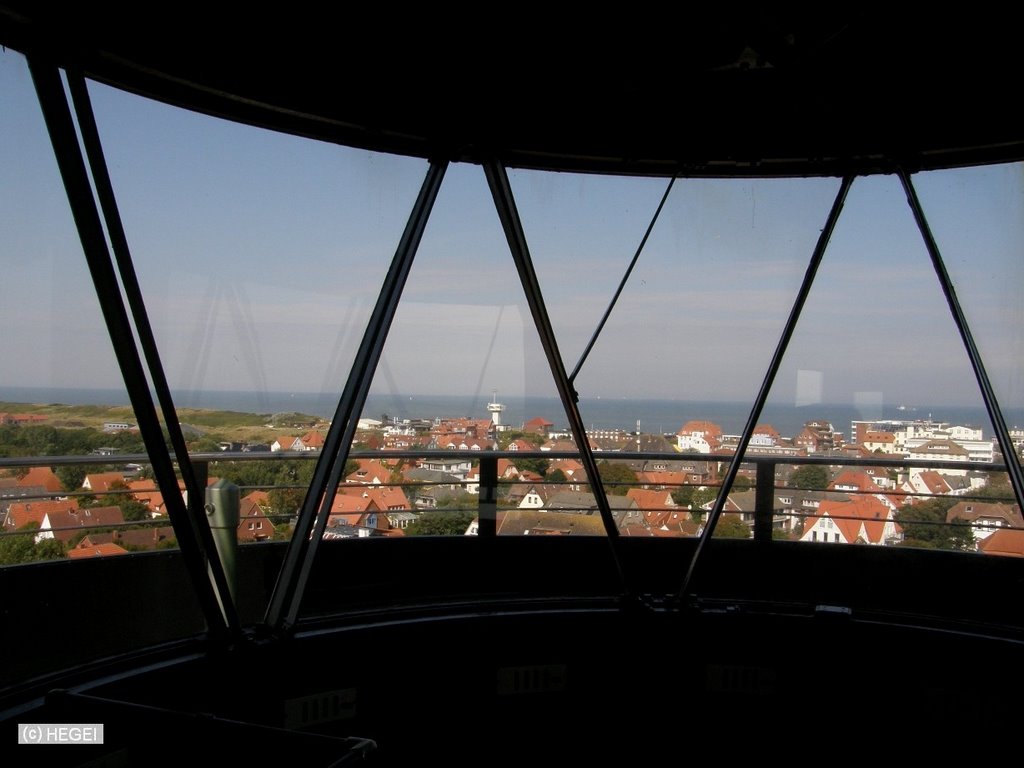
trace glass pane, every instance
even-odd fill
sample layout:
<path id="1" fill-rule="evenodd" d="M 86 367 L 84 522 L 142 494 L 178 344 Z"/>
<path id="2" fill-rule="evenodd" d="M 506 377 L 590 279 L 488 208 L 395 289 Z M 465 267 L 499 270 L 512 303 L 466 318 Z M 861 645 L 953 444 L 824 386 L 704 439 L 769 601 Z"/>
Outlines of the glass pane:
<path id="1" fill-rule="evenodd" d="M 121 489 L 143 470 L 137 463 L 117 457 L 141 453 L 143 449 L 91 281 L 26 64 L 21 55 L 8 51 L 0 53 L 0 85 L 6 107 L 0 115 L 0 162 L 6 171 L 0 179 L 0 220 L 5 278 L 0 285 L 0 305 L 4 314 L 4 333 L 0 335 L 0 359 L 4 360 L 0 394 L 0 451 L 6 457 L 96 455 L 94 464 L 37 463 L 3 469 L 5 516 L 0 560 L 6 563 L 77 556 L 76 549 L 85 538 L 104 545 L 103 551 L 123 553 L 125 529 L 110 528 L 139 518 L 129 496 L 117 493 L 97 495 L 82 486 L 88 476 L 102 474 Z M 14 534 L 24 528 L 44 530 L 34 535 Z"/>
<path id="2" fill-rule="evenodd" d="M 839 184 L 833 180 L 686 180 L 677 181 L 628 282 L 575 382 L 588 437 L 607 465 L 606 487 L 609 493 L 633 496 L 644 521 L 630 535 L 696 535 L 705 505 L 714 500 L 730 441 L 741 431 Z M 571 371 L 608 306 L 654 214 L 668 183 L 662 179 L 631 179 L 522 171 L 512 175 L 517 199 L 559 342 Z M 613 452 L 636 451 L 662 455 L 639 461 L 615 461 Z M 674 455 L 677 450 L 692 455 L 686 460 Z"/>
<path id="3" fill-rule="evenodd" d="M 1021 163 L 916 174 L 913 181 L 971 330 L 1016 449 L 1007 459 L 1019 461 L 1024 442 L 1024 345 L 1017 331 L 1022 319 L 1018 288 L 1024 283 L 1024 181 Z M 989 484 L 977 491 L 983 498 L 962 502 L 949 509 L 946 515 L 969 522 L 979 552 L 1024 556 L 1024 523 L 1004 474 L 993 475 Z"/>
<path id="4" fill-rule="evenodd" d="M 134 260 L 165 369 L 192 453 L 230 454 L 235 460 L 218 462 L 209 473 L 242 486 L 242 517 L 238 540 L 246 543 L 288 538 L 359 343 L 428 165 L 420 160 L 365 152 L 221 121 L 92 84 L 90 90 Z M 257 460 L 281 452 L 294 453 L 293 460 Z"/>
<path id="5" fill-rule="evenodd" d="M 809 542 L 973 549 L 968 527 L 947 523 L 947 513 L 959 498 L 968 498 L 994 480 L 983 467 L 993 461 L 992 434 L 969 363 L 901 187 L 896 177 L 871 177 L 855 181 L 773 389 L 769 407 L 746 455 L 752 472 L 754 462 L 775 461 L 774 524 L 776 537 Z M 754 501 L 736 492 L 737 514 L 749 516 Z M 803 455 L 829 456 L 834 460 L 822 465 L 799 464 Z"/>
<path id="6" fill-rule="evenodd" d="M 512 497 L 528 486 L 541 486 L 552 469 L 547 458 L 525 455 L 552 444 L 551 430 L 564 424 L 561 406 L 481 168 L 456 164 L 448 169 L 375 376 L 365 414 L 379 421 L 381 446 L 399 448 L 423 447 L 429 451 L 421 457 L 392 464 L 392 479 L 406 481 L 411 510 L 417 517 L 405 530 L 406 535 L 456 535 L 475 531 L 482 453 L 495 449 L 515 450 L 524 456 L 500 463 L 501 507 L 513 507 Z"/>
<path id="7" fill-rule="evenodd" d="M 322 417 L 332 414 L 368 317 L 426 170 L 424 161 L 355 150 L 274 133 L 181 110 L 92 83 L 90 91 L 127 234 L 170 384 L 182 408 L 211 408 L 267 414 L 297 412 Z M 270 433 L 253 435 L 270 444 Z"/>
<path id="8" fill-rule="evenodd" d="M 82 251 L 24 57 L 8 50 L 0 50 L 0 168 L 0 251 L 5 270 L 0 290 L 4 332 L 0 334 L 0 453 L 6 464 L 0 471 L 0 565 L 5 566 L 5 615 L 12 645 L 34 651 L 9 655 L 2 667 L 0 685 L 144 645 L 200 633 L 203 624 L 181 562 L 174 553 L 156 552 L 177 546 L 166 520 L 152 519 L 147 503 L 131 494 L 129 486 L 146 480 L 147 461 L 131 457 L 144 451 Z M 97 561 L 115 557 L 124 564 L 121 578 L 112 579 Z M 85 579 L 102 599 L 83 599 L 82 591 L 65 587 Z M 130 633 L 108 632 L 129 614 L 138 621 Z M 8 567 L 39 560 L 58 560 L 41 569 Z M 73 644 L 55 626 L 76 628 Z M 65 458 L 91 456 L 87 464 L 69 464 Z M 148 550 L 149 554 L 125 558 L 125 554 Z"/>

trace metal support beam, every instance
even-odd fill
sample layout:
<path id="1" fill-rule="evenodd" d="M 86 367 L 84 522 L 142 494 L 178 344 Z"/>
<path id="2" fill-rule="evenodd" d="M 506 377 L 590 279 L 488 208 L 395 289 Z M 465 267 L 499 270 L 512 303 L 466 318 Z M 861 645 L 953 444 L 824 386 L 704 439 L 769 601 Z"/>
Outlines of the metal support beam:
<path id="1" fill-rule="evenodd" d="M 774 515 L 775 482 L 776 466 L 775 462 L 771 461 L 756 464 L 755 511 L 754 540 L 763 543 L 772 541 L 772 530 Z"/>
<path id="2" fill-rule="evenodd" d="M 204 511 L 209 520 L 210 529 L 213 534 L 215 546 L 226 576 L 232 599 L 237 602 L 237 569 L 238 529 L 240 521 L 240 490 L 238 486 L 223 478 L 205 489 L 204 500 Z"/>
<path id="3" fill-rule="evenodd" d="M 570 382 L 574 383 L 593 347 L 601 333 L 615 306 L 649 238 L 675 183 L 676 178 L 674 175 L 670 180 L 651 220 L 606 310 L 569 378 Z"/>
<path id="4" fill-rule="evenodd" d="M 820 234 L 796 298 L 736 449 L 733 460 L 730 464 L 717 497 L 688 568 L 679 594 L 679 598 L 685 598 L 692 585 L 698 565 L 717 524 L 738 471 L 742 458 L 746 451 L 796 326 L 851 185 L 854 177 L 848 176 L 843 179 L 825 224 Z"/>
<path id="5" fill-rule="evenodd" d="M 200 483 L 190 457 L 150 323 L 108 170 L 85 79 L 79 72 L 68 71 L 66 75 L 75 112 L 87 158 L 126 300 L 158 403 L 162 412 L 164 425 L 189 499 L 187 507 L 190 523 L 206 553 L 218 552 L 204 507 L 206 479 Z M 217 557 L 217 564 L 211 563 L 210 573 L 222 607 L 228 617 L 235 614 L 234 593 L 223 557 Z M 230 620 L 231 625 L 237 628 L 237 620 Z"/>
<path id="6" fill-rule="evenodd" d="M 219 637 L 228 637 L 237 633 L 239 625 L 211 539 L 207 548 L 191 522 L 179 489 L 177 477 L 164 438 L 109 252 L 58 68 L 51 63 L 29 56 L 28 63 L 104 320 L 158 485 L 167 505 L 169 517 L 211 635 Z"/>
<path id="7" fill-rule="evenodd" d="M 940 285 L 972 366 L 987 411 L 996 434 L 1019 509 L 1024 509 L 1024 475 L 1006 424 L 979 351 L 949 275 L 907 170 L 899 169 L 899 176 Z"/>
<path id="8" fill-rule="evenodd" d="M 431 163 L 384 282 L 356 355 L 305 498 L 265 616 L 265 623 L 272 632 L 283 634 L 290 632 L 296 622 L 302 598 L 323 533 L 363 407 L 416 252 L 447 168 L 447 161 Z"/>
<path id="9" fill-rule="evenodd" d="M 165 425 L 188 494 L 202 494 L 203 487 L 196 484 L 195 476 L 170 392 L 146 309 L 110 178 L 85 80 L 80 73 L 68 71 L 67 76 L 70 92 L 87 157 L 121 281 L 157 399 L 164 417 Z"/>
<path id="10" fill-rule="evenodd" d="M 505 168 L 499 161 L 493 159 L 484 163 L 484 168 L 498 214 L 515 264 L 557 389 L 578 448 L 605 528 L 615 569 L 625 594 L 629 592 L 620 554 L 619 534 L 598 469 L 596 461 L 587 441 L 585 428 L 578 406 L 578 396 L 566 373 L 544 302 Z"/>
<path id="11" fill-rule="evenodd" d="M 497 491 L 497 457 L 484 454 L 481 458 L 479 469 L 480 474 L 478 512 L 478 535 L 482 537 L 494 537 L 496 533 Z"/>

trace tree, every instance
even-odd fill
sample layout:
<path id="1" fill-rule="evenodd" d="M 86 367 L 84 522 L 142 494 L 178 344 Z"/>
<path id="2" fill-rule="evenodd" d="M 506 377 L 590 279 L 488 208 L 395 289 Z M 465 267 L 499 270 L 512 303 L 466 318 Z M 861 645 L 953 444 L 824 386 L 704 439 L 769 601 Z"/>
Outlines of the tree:
<path id="1" fill-rule="evenodd" d="M 961 550 L 969 551 L 974 549 L 974 539 L 971 527 L 962 520 L 953 520 L 954 524 L 946 524 L 946 515 L 957 500 L 950 498 L 933 498 L 926 501 L 898 511 L 895 516 L 904 531 L 904 546 Z"/>
<path id="2" fill-rule="evenodd" d="M 5 565 L 17 564 L 30 562 L 36 559 L 35 554 L 34 533 L 20 533 L 14 534 L 6 533 L 0 536 L 0 564 Z M 18 530 L 29 530 L 34 526 L 30 524 Z"/>
<path id="3" fill-rule="evenodd" d="M 508 430 L 498 433 L 497 438 L 500 450 L 507 450 L 509 445 L 516 440 L 524 440 L 539 448 L 545 441 L 542 436 L 534 432 L 524 432 L 517 430 Z"/>
<path id="4" fill-rule="evenodd" d="M 475 512 L 467 511 L 422 512 L 416 521 L 412 522 L 404 531 L 407 536 L 449 536 L 464 535 L 467 528 L 476 516 Z"/>
<path id="5" fill-rule="evenodd" d="M 712 487 L 702 486 L 693 491 L 691 498 L 691 504 L 693 509 L 699 509 L 708 503 L 716 499 L 719 489 L 718 487 Z"/>
<path id="6" fill-rule="evenodd" d="M 694 486 L 684 486 L 672 492 L 671 495 L 675 503 L 680 506 L 686 508 L 690 507 L 694 493 L 696 489 Z"/>
<path id="7" fill-rule="evenodd" d="M 56 539 L 44 539 L 35 545 L 35 560 L 46 560 L 65 559 L 67 556 L 62 542 Z"/>
<path id="8" fill-rule="evenodd" d="M 64 465 L 60 466 L 55 470 L 55 474 L 61 482 L 65 490 L 70 491 L 75 491 L 80 490 L 87 474 L 97 473 L 105 471 L 105 466 L 101 465 L 97 465 L 78 464 L 76 465 Z"/>
<path id="9" fill-rule="evenodd" d="M 751 528 L 739 518 L 733 515 L 720 517 L 713 533 L 714 537 L 747 539 L 751 537 Z"/>
<path id="10" fill-rule="evenodd" d="M 608 494 L 625 496 L 628 492 L 630 485 L 636 484 L 638 479 L 636 473 L 625 464 L 603 461 L 598 464 L 598 471 Z"/>
<path id="11" fill-rule="evenodd" d="M 18 533 L 0 535 L 0 565 L 7 565 L 25 563 L 41 560 L 64 559 L 66 555 L 63 543 L 55 539 L 44 539 L 37 544 L 35 540 L 35 533 L 39 527 L 38 523 L 32 522 L 18 529 Z"/>
<path id="12" fill-rule="evenodd" d="M 220 440 L 215 436 L 204 436 L 191 441 L 188 445 L 188 450 L 192 453 L 215 453 L 220 451 Z"/>
<path id="13" fill-rule="evenodd" d="M 826 467 L 815 465 L 806 465 L 797 469 L 790 475 L 789 484 L 793 487 L 806 490 L 822 490 L 826 489 L 830 481 L 829 473 Z"/>
<path id="14" fill-rule="evenodd" d="M 122 500 L 119 505 L 126 522 L 133 522 L 150 519 L 150 511 L 147 505 L 133 498 L 128 497 Z"/>
<path id="15" fill-rule="evenodd" d="M 437 508 L 454 509 L 470 507 L 475 507 L 478 502 L 478 496 L 464 491 L 455 491 L 445 494 L 437 493 Z"/>
<path id="16" fill-rule="evenodd" d="M 546 474 L 549 468 L 549 460 L 544 458 L 537 458 L 517 457 L 515 460 L 516 467 L 521 471 L 526 471 L 533 472 L 542 476 Z"/>
<path id="17" fill-rule="evenodd" d="M 567 481 L 567 479 L 564 473 L 561 469 L 557 467 L 550 471 L 546 478 L 546 481 L 552 483 L 563 483 Z"/>
<path id="18" fill-rule="evenodd" d="M 305 491 L 295 488 L 274 488 L 268 492 L 268 501 L 275 515 L 284 515 L 291 516 L 296 514 L 302 505 L 305 498 Z"/>

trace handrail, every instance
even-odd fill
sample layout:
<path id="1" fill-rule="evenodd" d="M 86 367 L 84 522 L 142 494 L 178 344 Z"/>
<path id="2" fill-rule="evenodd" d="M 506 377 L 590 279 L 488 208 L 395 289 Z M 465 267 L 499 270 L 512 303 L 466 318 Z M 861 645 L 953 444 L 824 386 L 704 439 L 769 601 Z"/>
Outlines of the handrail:
<path id="1" fill-rule="evenodd" d="M 928 469 L 962 469 L 984 471 L 1006 471 L 1006 464 L 997 462 L 930 460 L 906 458 L 884 458 L 889 454 L 868 458 L 848 457 L 835 453 L 827 455 L 819 454 L 803 456 L 749 455 L 742 457 L 741 464 L 835 465 L 881 467 L 908 467 Z M 577 459 L 580 454 L 575 451 L 476 451 L 456 449 L 403 449 L 378 451 L 353 451 L 348 454 L 349 459 L 386 459 L 461 458 L 472 461 L 486 457 L 498 459 L 534 458 L 557 459 Z M 0 469 L 47 465 L 54 466 L 85 464 L 105 465 L 137 463 L 146 464 L 150 462 L 147 454 L 117 454 L 105 456 L 92 455 L 70 456 L 47 455 L 24 457 L 0 457 Z M 665 459 L 676 461 L 693 461 L 727 463 L 735 459 L 734 454 L 711 454 L 664 452 L 607 451 L 594 451 L 597 460 L 624 461 Z M 316 461 L 319 457 L 319 452 L 210 452 L 188 454 L 193 461 Z"/>
<path id="2" fill-rule="evenodd" d="M 776 484 L 776 469 L 779 464 L 792 466 L 811 465 L 862 466 L 900 468 L 940 468 L 1004 473 L 1005 464 L 964 461 L 918 460 L 906 458 L 863 458 L 833 455 L 798 456 L 756 455 L 745 457 L 741 463 L 755 468 L 755 481 L 747 490 L 755 493 L 754 508 L 742 510 L 744 515 L 753 515 L 754 540 L 762 543 L 771 541 L 774 520 L 780 514 L 793 518 L 817 517 L 815 513 L 795 509 L 779 513 L 775 498 L 791 493 L 820 493 L 823 500 L 839 495 L 850 497 L 864 495 L 915 498 L 952 498 L 963 501 L 1013 502 L 1012 497 L 1000 498 L 963 491 L 953 494 L 936 494 L 925 491 L 906 491 L 898 488 L 856 489 L 802 489 Z M 494 536 L 499 488 L 530 485 L 591 489 L 592 483 L 585 481 L 529 481 L 498 479 L 495 469 L 499 458 L 575 458 L 573 451 L 473 451 L 444 449 L 438 450 L 367 451 L 351 453 L 352 458 L 455 459 L 480 461 L 480 478 L 476 480 L 452 478 L 454 482 L 409 481 L 374 483 L 344 483 L 340 485 L 355 488 L 397 487 L 401 489 L 472 485 L 478 488 L 478 502 L 470 506 L 416 509 L 421 515 L 437 511 L 475 511 L 479 514 L 481 538 Z M 146 463 L 146 455 L 128 454 L 119 456 L 53 456 L 0 458 L 0 469 L 40 465 L 111 464 Z M 206 475 L 211 464 L 262 461 L 315 460 L 316 452 L 236 453 L 193 453 L 191 462 Z M 721 454 L 677 453 L 611 452 L 608 459 L 632 461 L 732 462 L 735 456 Z M 131 495 L 159 490 L 154 485 L 153 489 L 118 488 L 105 491 L 82 490 L 6 496 L 3 501 L 15 503 L 64 497 Z M 124 522 L 75 526 L 69 529 L 48 527 L 46 531 L 117 529 L 166 525 L 167 519 L 158 518 Z M 690 487 L 720 488 L 723 482 L 684 482 L 655 483 L 668 491 Z M 286 483 L 277 485 L 251 485 L 245 489 L 305 489 L 303 484 Z M 904 517 L 900 522 L 936 525 L 959 525 L 943 521 L 917 520 Z M 602 482 L 602 487 L 649 485 L 653 483 L 640 481 L 636 483 Z M 544 511 L 568 513 L 594 511 L 590 506 Z M 293 518 L 291 513 L 267 515 L 278 522 Z M 33 531 L 0 531 L 0 536 L 23 535 Z M 976 522 L 969 524 L 976 528 L 1015 528 L 1011 526 L 990 526 Z M 686 507 L 666 507 L 664 511 L 693 511 Z M 831 511 L 828 516 L 834 519 L 845 519 Z"/>

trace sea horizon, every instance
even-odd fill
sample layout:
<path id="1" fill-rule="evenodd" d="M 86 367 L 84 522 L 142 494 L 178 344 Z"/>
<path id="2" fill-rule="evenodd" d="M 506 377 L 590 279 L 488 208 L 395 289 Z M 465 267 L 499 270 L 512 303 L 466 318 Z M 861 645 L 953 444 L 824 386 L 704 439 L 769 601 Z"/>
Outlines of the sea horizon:
<path id="1" fill-rule="evenodd" d="M 580 398 L 579 407 L 586 429 L 636 431 L 658 434 L 674 434 L 687 421 L 697 419 L 718 423 L 726 434 L 740 434 L 749 416 L 751 403 L 730 401 L 609 398 Z M 848 437 L 852 420 L 930 419 L 955 424 L 982 427 L 987 438 L 993 434 L 984 406 L 938 406 L 899 404 L 819 403 L 799 406 L 768 401 L 758 422 L 770 424 L 783 436 L 794 437 L 808 420 L 825 419 Z M 294 411 L 328 419 L 333 416 L 339 396 L 335 393 L 227 391 L 173 391 L 176 407 L 269 414 Z M 493 395 L 471 395 L 369 394 L 361 416 L 367 418 L 427 419 L 460 417 L 491 418 L 487 406 Z M 130 404 L 125 390 L 105 389 L 36 387 L 0 387 L 0 401 L 18 403 L 125 406 Z M 503 423 L 515 427 L 537 416 L 551 421 L 557 429 L 568 425 L 560 400 L 554 397 L 497 397 L 504 406 Z M 1024 409 L 1008 409 L 1002 414 L 1010 427 L 1024 423 Z"/>

